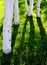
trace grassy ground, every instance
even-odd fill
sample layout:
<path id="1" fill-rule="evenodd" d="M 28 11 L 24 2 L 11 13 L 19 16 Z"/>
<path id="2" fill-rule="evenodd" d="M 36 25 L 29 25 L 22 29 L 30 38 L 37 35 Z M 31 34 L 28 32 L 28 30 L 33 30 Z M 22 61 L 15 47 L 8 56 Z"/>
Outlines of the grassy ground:
<path id="1" fill-rule="evenodd" d="M 0 65 L 47 65 L 47 0 L 41 0 L 41 10 L 40 8 L 41 13 L 41 17 L 39 18 L 37 18 L 35 12 L 36 14 L 36 9 L 35 11 L 36 6 L 34 6 L 33 16 L 31 17 L 26 16 L 25 5 L 24 4 L 24 0 L 19 0 L 19 10 L 20 24 L 21 25 L 17 26 L 12 25 L 12 53 L 8 55 L 3 54 L 2 51 L 2 36 L 3 38 L 2 33 L 3 22 L 4 16 L 4 1 L 2 0 L 0 0 Z M 34 5 L 36 5 L 36 0 L 35 0 Z"/>

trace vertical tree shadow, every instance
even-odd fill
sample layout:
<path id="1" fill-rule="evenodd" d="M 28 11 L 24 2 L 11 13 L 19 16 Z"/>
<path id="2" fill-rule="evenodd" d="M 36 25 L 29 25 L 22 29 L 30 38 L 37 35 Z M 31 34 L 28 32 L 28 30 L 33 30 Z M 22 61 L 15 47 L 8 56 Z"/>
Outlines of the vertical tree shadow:
<path id="1" fill-rule="evenodd" d="M 41 41 L 42 46 L 41 51 L 42 49 L 41 53 L 42 51 L 43 55 L 42 54 L 43 58 L 42 57 L 43 61 L 41 59 L 41 63 L 45 65 L 46 60 L 47 56 L 47 36 L 45 30 L 41 21 L 41 18 L 37 17 L 37 22 L 40 29 Z M 46 54 L 44 54 L 44 53 L 45 53 Z"/>
<path id="2" fill-rule="evenodd" d="M 34 29 L 33 18 L 31 15 L 30 17 L 28 16 L 27 15 L 26 19 L 23 30 L 22 34 L 21 43 L 21 45 L 24 41 L 24 37 L 26 30 L 26 26 L 29 20 L 30 25 L 30 29 L 29 38 L 29 42 L 27 43 L 31 43 L 34 38 L 34 32 L 35 34 Z"/>
<path id="3" fill-rule="evenodd" d="M 34 40 L 35 31 L 34 30 L 35 26 L 34 28 L 33 17 L 31 17 L 33 16 L 29 17 L 30 27 L 30 33 L 29 40 L 30 42 L 29 49 L 32 50 L 33 46 L 35 41 Z M 31 46 L 31 47 L 30 48 L 30 46 Z M 32 51 L 30 51 L 30 52 L 31 52 Z"/>
<path id="4" fill-rule="evenodd" d="M 30 40 L 29 38 L 31 44 L 34 38 L 35 31 L 34 30 L 35 26 L 34 28 L 33 17 L 31 16 L 29 17 L 30 27 Z"/>
<path id="5" fill-rule="evenodd" d="M 28 16 L 26 16 L 26 20 L 24 24 L 23 30 L 22 34 L 21 43 L 22 44 L 24 40 L 24 36 L 26 31 L 26 26 L 28 22 Z"/>
<path id="6" fill-rule="evenodd" d="M 20 59 L 24 56 L 22 56 L 22 52 L 24 52 L 23 46 L 24 46 L 24 35 L 25 35 L 26 27 L 28 21 L 28 16 L 26 17 L 26 21 L 25 20 L 24 27 L 23 27 L 22 38 L 21 38 L 20 46 L 16 49 L 17 50 L 17 54 L 15 53 L 15 55 L 16 57 L 14 58 L 14 65 L 20 65 Z M 22 57 L 21 57 L 22 56 Z"/>
<path id="7" fill-rule="evenodd" d="M 19 25 L 15 26 L 17 25 L 13 25 L 13 29 L 12 36 L 12 50 L 13 52 L 13 48 L 15 44 L 15 42 L 18 32 Z"/>
<path id="8" fill-rule="evenodd" d="M 25 63 L 25 65 L 31 65 L 33 61 L 33 59 L 32 55 L 33 57 L 32 53 L 34 42 L 35 44 L 34 37 L 34 32 L 35 34 L 34 30 L 33 17 L 28 17 L 27 15 L 26 19 L 23 30 L 22 35 L 20 46 L 15 50 L 17 50 L 17 54 L 15 53 L 16 56 L 14 60 L 14 65 L 20 65 L 20 63 L 24 63 L 23 64 Z M 29 38 L 29 42 L 24 42 L 24 37 L 26 29 L 26 26 L 29 20 L 30 24 L 30 29 Z M 26 47 L 30 48 L 29 49 L 28 53 L 26 53 Z M 20 62 L 20 60 L 21 60 L 21 61 Z M 30 61 L 31 61 L 31 62 L 30 63 Z"/>
<path id="9" fill-rule="evenodd" d="M 40 33 L 42 40 L 46 35 L 46 33 L 41 21 L 41 18 L 37 17 L 37 22 L 40 29 Z"/>
<path id="10" fill-rule="evenodd" d="M 34 39 L 35 32 L 34 28 L 36 27 L 34 27 L 33 18 L 32 16 L 29 17 L 30 27 L 30 31 L 29 42 L 28 46 L 29 48 L 28 57 L 28 61 L 27 65 L 32 65 L 32 64 L 34 61 L 34 57 L 32 53 L 33 53 L 34 44 L 36 43 Z M 31 62 L 30 63 L 30 61 L 31 61 Z"/>

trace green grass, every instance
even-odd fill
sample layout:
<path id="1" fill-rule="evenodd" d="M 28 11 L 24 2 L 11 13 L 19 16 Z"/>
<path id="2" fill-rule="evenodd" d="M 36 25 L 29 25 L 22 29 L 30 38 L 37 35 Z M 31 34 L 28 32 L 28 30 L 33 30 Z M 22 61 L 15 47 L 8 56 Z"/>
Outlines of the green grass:
<path id="1" fill-rule="evenodd" d="M 30 17 L 26 16 L 26 12 L 24 2 L 24 0 L 19 0 L 19 10 L 20 24 L 19 26 L 12 25 L 12 53 L 7 55 L 3 54 L 2 51 L 2 44 L 3 42 L 2 37 L 3 39 L 2 30 L 3 25 L 4 13 L 4 0 L 0 0 L 0 65 L 47 65 L 47 0 L 41 0 L 41 10 L 40 8 L 41 13 L 41 17 L 39 18 L 36 17 L 36 13 L 34 12 L 36 12 L 35 8 L 37 7 L 35 5 L 34 7 L 33 16 Z M 36 0 L 35 0 L 34 5 L 36 4 Z"/>

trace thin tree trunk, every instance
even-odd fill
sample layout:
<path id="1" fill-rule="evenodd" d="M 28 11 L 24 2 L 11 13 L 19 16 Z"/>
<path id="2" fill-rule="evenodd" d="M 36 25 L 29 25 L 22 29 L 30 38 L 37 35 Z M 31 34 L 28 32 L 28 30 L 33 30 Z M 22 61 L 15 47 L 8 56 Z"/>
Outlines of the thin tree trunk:
<path id="1" fill-rule="evenodd" d="M 31 16 L 32 15 L 33 7 L 33 0 L 30 0 L 30 8 L 29 10 L 27 0 L 25 0 L 26 10 L 28 16 Z M 37 4 L 36 11 L 37 17 L 40 17 L 40 0 L 37 0 Z"/>
<path id="2" fill-rule="evenodd" d="M 33 0 L 30 0 L 30 8 L 28 14 L 28 16 L 31 16 L 32 15 L 33 7 Z"/>
<path id="3" fill-rule="evenodd" d="M 37 10 L 36 11 L 37 17 L 40 17 L 40 0 L 37 0 L 37 9 L 36 7 Z"/>
<path id="4" fill-rule="evenodd" d="M 32 16 L 33 6 L 33 1 L 35 0 L 30 0 L 30 11 L 29 11 Z"/>
<path id="5" fill-rule="evenodd" d="M 25 0 L 26 9 L 27 15 L 29 11 L 27 0 Z"/>
<path id="6" fill-rule="evenodd" d="M 18 0 L 14 0 L 14 3 L 15 13 L 14 17 L 15 15 L 14 21 L 15 25 L 18 25 L 19 23 L 19 15 L 18 4 Z"/>
<path id="7" fill-rule="evenodd" d="M 4 0 L 4 3 L 5 7 L 4 5 L 5 11 L 4 19 L 3 28 L 3 52 L 7 54 L 11 52 L 11 32 L 12 22 L 13 10 L 13 0 Z"/>
<path id="8" fill-rule="evenodd" d="M 28 16 L 31 16 L 32 15 L 33 7 L 33 0 L 29 0 L 30 5 L 30 9 L 29 10 L 27 0 L 25 0 L 26 10 Z"/>

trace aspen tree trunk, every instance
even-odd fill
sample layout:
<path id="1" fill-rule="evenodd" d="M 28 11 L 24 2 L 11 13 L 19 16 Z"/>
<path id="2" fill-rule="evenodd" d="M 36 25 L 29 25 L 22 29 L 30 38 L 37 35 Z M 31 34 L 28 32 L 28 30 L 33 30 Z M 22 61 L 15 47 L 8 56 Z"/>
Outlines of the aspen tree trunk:
<path id="1" fill-rule="evenodd" d="M 30 0 L 30 9 L 29 13 L 30 11 L 30 17 L 32 15 L 33 7 L 33 1 L 35 0 Z"/>
<path id="2" fill-rule="evenodd" d="M 18 25 L 19 23 L 19 15 L 18 4 L 18 0 L 14 0 L 14 4 L 15 12 L 13 13 L 15 13 L 14 17 L 15 15 L 14 21 L 15 25 Z"/>
<path id="3" fill-rule="evenodd" d="M 5 7 L 4 5 L 5 11 L 4 17 L 3 30 L 3 52 L 7 54 L 11 52 L 11 32 L 12 22 L 13 10 L 13 0 L 4 0 L 4 3 Z"/>
<path id="4" fill-rule="evenodd" d="M 25 0 L 26 10 L 26 11 L 29 17 L 30 16 L 31 16 L 33 9 L 33 0 L 29 0 L 30 5 L 30 9 L 29 10 L 27 0 Z"/>
<path id="5" fill-rule="evenodd" d="M 30 0 L 30 8 L 28 14 L 28 16 L 31 16 L 32 15 L 33 7 L 33 0 Z"/>
<path id="6" fill-rule="evenodd" d="M 29 11 L 27 0 L 25 0 L 26 9 L 27 15 Z"/>
<path id="7" fill-rule="evenodd" d="M 36 11 L 37 17 L 40 17 L 40 0 L 37 0 L 37 9 L 36 7 L 37 10 Z"/>

